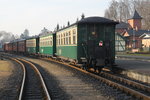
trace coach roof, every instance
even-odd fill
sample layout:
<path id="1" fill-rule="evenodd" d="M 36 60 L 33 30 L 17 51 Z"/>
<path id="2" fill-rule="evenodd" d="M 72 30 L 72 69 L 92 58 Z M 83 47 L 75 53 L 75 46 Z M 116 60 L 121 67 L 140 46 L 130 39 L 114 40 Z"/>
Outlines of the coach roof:
<path id="1" fill-rule="evenodd" d="M 81 23 L 99 23 L 106 24 L 104 23 L 109 24 L 107 23 L 112 24 L 118 24 L 118 22 L 102 17 L 98 17 L 96 16 L 94 17 L 89 17 L 81 19 L 78 23 L 80 24 Z"/>
<path id="2" fill-rule="evenodd" d="M 78 24 L 87 23 L 95 23 L 108 24 L 118 24 L 118 22 L 102 17 L 94 16 L 92 17 L 90 17 L 84 18 L 70 25 L 56 31 L 57 32 L 63 30 L 67 28 Z"/>

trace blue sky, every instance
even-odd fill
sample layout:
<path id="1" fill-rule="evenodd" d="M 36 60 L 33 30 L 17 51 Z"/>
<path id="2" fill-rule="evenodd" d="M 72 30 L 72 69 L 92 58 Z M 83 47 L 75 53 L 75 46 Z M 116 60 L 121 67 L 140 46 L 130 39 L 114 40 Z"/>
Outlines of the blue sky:
<path id="1" fill-rule="evenodd" d="M 26 29 L 28 29 L 30 33 L 30 35 L 34 35 L 39 34 L 41 30 L 45 27 L 50 30 L 54 30 L 58 22 L 61 26 L 66 25 L 69 20 L 71 24 L 75 22 L 77 18 L 81 19 L 81 14 L 84 13 L 86 17 L 93 16 L 104 16 L 104 12 L 107 7 L 108 9 L 108 6 L 111 0 L 0 0 L 0 31 L 4 31 L 11 32 L 14 34 L 18 34 L 19 35 Z"/>

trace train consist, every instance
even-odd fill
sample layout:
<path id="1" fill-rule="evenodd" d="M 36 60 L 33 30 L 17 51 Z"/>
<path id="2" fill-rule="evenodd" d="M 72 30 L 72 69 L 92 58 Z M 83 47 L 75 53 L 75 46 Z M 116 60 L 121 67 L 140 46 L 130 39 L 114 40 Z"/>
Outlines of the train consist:
<path id="1" fill-rule="evenodd" d="M 73 64 L 78 64 L 82 66 L 83 68 L 87 69 L 91 68 L 91 67 L 100 72 L 103 67 L 109 67 L 109 68 L 113 67 L 113 66 L 115 62 L 115 26 L 117 22 L 101 17 L 86 17 L 88 18 L 83 18 L 79 21 L 64 28 L 58 30 L 50 34 L 34 37 L 25 40 L 21 40 L 8 43 L 4 45 L 4 51 L 6 52 L 17 53 L 34 55 L 45 56 L 50 56 L 69 61 L 75 63 Z"/>

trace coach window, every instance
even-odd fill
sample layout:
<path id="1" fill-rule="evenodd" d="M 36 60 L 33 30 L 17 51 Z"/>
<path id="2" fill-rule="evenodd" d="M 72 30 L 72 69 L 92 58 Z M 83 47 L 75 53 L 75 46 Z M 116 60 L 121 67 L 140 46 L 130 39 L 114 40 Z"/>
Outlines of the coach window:
<path id="1" fill-rule="evenodd" d="M 66 44 L 68 44 L 68 32 L 66 32 Z"/>
<path id="2" fill-rule="evenodd" d="M 49 36 L 49 45 L 51 45 L 51 38 Z"/>
<path id="3" fill-rule="evenodd" d="M 69 44 L 71 44 L 71 32 L 69 30 Z"/>
<path id="4" fill-rule="evenodd" d="M 45 40 L 43 38 L 43 46 L 45 46 Z"/>
<path id="5" fill-rule="evenodd" d="M 60 36 L 59 40 L 60 38 L 60 46 L 61 44 L 61 34 L 58 36 Z"/>
<path id="6" fill-rule="evenodd" d="M 49 40 L 47 38 L 46 42 L 47 40 L 47 45 L 49 45 Z"/>
<path id="7" fill-rule="evenodd" d="M 59 36 L 59 43 L 61 46 L 61 33 Z"/>
<path id="8" fill-rule="evenodd" d="M 47 43 L 47 45 L 49 45 L 49 41 L 47 37 L 47 41 L 46 39 Z"/>
<path id="9" fill-rule="evenodd" d="M 58 35 L 58 45 L 60 45 L 60 35 Z"/>
<path id="10" fill-rule="evenodd" d="M 51 45 L 53 45 L 53 38 L 51 36 Z"/>
<path id="11" fill-rule="evenodd" d="M 59 34 L 59 45 L 61 45 L 61 41 L 60 36 Z"/>
<path id="12" fill-rule="evenodd" d="M 51 37 L 49 37 L 49 45 L 51 45 Z"/>
<path id="13" fill-rule="evenodd" d="M 58 44 L 58 34 L 57 36 L 57 46 Z"/>
<path id="14" fill-rule="evenodd" d="M 74 28 L 73 33 L 73 44 L 76 44 L 76 30 Z"/>
<path id="15" fill-rule="evenodd" d="M 49 45 L 49 36 L 47 39 L 47 45 Z"/>
<path id="16" fill-rule="evenodd" d="M 50 40 L 49 43 L 51 46 L 51 40 L 52 42 L 51 38 L 48 39 Z"/>
<path id="17" fill-rule="evenodd" d="M 59 45 L 59 34 L 57 37 L 57 45 Z"/>
<path id="18" fill-rule="evenodd" d="M 53 37 L 51 37 L 51 45 L 53 45 Z"/>
<path id="19" fill-rule="evenodd" d="M 45 40 L 44 38 L 43 45 L 44 47 L 45 45 Z"/>
<path id="20" fill-rule="evenodd" d="M 46 41 L 46 45 L 48 45 L 48 42 L 46 37 L 45 43 Z"/>
<path id="21" fill-rule="evenodd" d="M 61 45 L 63 45 L 63 34 L 61 34 Z"/>
<path id="22" fill-rule="evenodd" d="M 44 39 L 44 47 L 46 44 L 46 39 Z"/>
<path id="23" fill-rule="evenodd" d="M 49 45 L 51 45 L 51 38 L 49 37 L 48 39 L 49 43 L 48 41 Z"/>
<path id="24" fill-rule="evenodd" d="M 64 34 L 64 46 L 65 44 L 65 32 Z"/>
<path id="25" fill-rule="evenodd" d="M 43 40 L 42 38 L 41 44 L 43 47 Z"/>

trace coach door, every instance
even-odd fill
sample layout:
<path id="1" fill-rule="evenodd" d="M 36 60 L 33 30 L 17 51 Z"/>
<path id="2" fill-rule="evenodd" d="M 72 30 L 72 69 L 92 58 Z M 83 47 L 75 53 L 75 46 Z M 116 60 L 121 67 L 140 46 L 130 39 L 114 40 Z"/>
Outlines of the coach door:
<path id="1" fill-rule="evenodd" d="M 105 32 L 105 59 L 106 59 L 110 60 L 111 54 L 112 49 L 111 46 L 112 43 L 110 38 L 111 36 L 110 37 L 111 33 L 109 32 Z"/>
<path id="2" fill-rule="evenodd" d="M 104 59 L 104 57 L 105 53 L 103 52 L 105 52 L 104 49 L 103 41 L 98 40 L 100 39 L 95 38 L 94 39 L 88 40 L 88 54 L 90 58 L 95 59 Z"/>
<path id="3" fill-rule="evenodd" d="M 94 58 L 95 56 L 95 40 L 88 40 L 88 46 L 87 44 L 88 48 L 88 54 L 90 58 Z"/>

